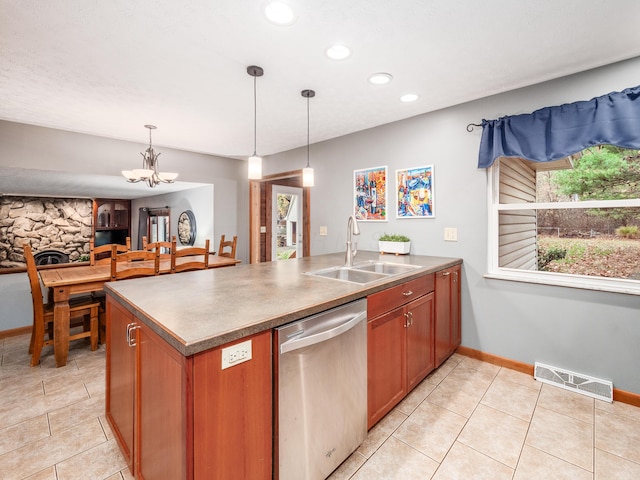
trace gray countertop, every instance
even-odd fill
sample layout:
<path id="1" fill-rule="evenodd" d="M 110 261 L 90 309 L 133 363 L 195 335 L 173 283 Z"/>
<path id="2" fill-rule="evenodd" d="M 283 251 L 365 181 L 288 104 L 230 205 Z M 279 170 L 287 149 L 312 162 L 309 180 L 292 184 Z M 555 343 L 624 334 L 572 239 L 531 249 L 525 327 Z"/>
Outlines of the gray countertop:
<path id="1" fill-rule="evenodd" d="M 106 292 L 182 354 L 188 356 L 201 352 L 237 339 L 273 328 L 366 296 L 423 275 L 453 266 L 463 261 L 455 258 L 408 255 L 404 256 L 382 255 L 377 252 L 359 251 L 354 263 L 370 260 L 418 265 L 422 268 L 364 285 L 305 275 L 306 272 L 344 264 L 344 253 L 338 253 L 281 261 L 164 275 L 104 284 Z"/>

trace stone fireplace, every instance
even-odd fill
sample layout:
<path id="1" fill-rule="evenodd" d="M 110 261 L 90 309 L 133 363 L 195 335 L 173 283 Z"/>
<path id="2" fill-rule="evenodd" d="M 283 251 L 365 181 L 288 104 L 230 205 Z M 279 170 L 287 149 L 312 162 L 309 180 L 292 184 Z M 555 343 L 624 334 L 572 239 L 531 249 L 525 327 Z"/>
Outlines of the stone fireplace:
<path id="1" fill-rule="evenodd" d="M 90 250 L 89 243 L 92 233 L 92 201 L 88 199 L 73 199 L 0 196 L 0 268 L 26 267 L 23 256 L 23 246 L 26 242 L 32 247 L 34 254 L 47 251 L 49 263 L 53 257 L 62 258 L 68 257 L 69 262 L 87 261 Z M 60 253 L 57 257 L 54 252 Z"/>

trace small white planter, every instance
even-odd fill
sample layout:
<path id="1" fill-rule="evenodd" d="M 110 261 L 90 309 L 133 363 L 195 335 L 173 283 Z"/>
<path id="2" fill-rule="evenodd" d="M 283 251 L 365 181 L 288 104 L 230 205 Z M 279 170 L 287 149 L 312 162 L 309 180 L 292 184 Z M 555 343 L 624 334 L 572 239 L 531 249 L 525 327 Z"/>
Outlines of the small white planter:
<path id="1" fill-rule="evenodd" d="M 396 255 L 405 254 L 409 254 L 411 242 L 399 242 L 383 241 L 379 241 L 379 251 L 384 254 L 385 253 L 391 253 Z"/>

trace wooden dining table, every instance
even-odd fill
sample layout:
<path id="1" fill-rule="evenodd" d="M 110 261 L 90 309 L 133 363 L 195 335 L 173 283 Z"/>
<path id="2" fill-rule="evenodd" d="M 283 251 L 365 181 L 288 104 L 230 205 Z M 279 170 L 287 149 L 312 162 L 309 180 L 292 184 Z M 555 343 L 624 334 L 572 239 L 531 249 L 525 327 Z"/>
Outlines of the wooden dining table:
<path id="1" fill-rule="evenodd" d="M 40 277 L 45 288 L 49 289 L 50 298 L 54 303 L 54 355 L 57 368 L 66 365 L 69 346 L 69 323 L 70 319 L 69 302 L 71 295 L 103 291 L 104 283 L 111 281 L 111 265 L 106 263 L 101 265 L 84 265 L 69 267 L 52 268 L 39 270 Z M 233 266 L 241 262 L 240 260 L 216 255 L 209 255 L 209 268 L 216 268 Z M 171 258 L 160 259 L 160 274 L 171 274 Z M 152 266 L 154 262 L 131 262 L 131 268 L 136 268 L 146 264 Z M 192 261 L 188 256 L 176 259 L 177 264 Z M 127 268 L 125 263 L 118 266 L 119 269 Z"/>

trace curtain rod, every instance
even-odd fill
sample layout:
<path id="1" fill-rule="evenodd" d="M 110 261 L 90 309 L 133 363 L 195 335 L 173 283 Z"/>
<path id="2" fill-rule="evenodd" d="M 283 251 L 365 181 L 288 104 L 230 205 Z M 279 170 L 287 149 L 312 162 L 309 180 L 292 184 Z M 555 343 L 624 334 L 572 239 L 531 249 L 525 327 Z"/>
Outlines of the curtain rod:
<path id="1" fill-rule="evenodd" d="M 478 124 L 470 123 L 466 126 L 466 130 L 469 132 L 473 132 L 475 126 L 476 127 L 482 127 L 482 124 Z"/>

